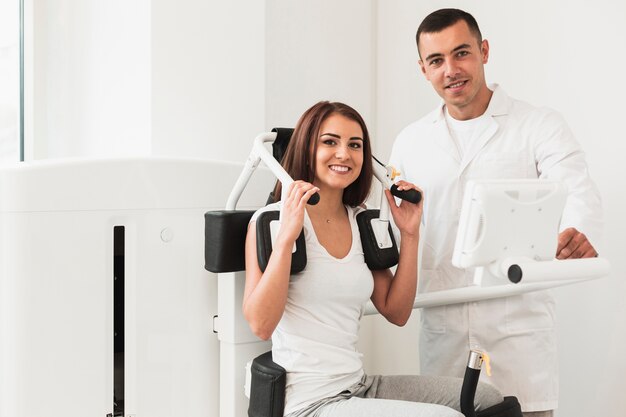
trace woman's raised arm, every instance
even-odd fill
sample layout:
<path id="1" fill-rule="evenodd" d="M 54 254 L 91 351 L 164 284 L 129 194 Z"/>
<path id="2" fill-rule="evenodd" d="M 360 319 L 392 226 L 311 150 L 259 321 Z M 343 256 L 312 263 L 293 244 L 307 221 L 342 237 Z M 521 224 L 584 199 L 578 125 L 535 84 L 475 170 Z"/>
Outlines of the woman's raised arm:
<path id="1" fill-rule="evenodd" d="M 293 246 L 302 229 L 306 203 L 319 189 L 311 184 L 301 181 L 294 181 L 283 204 L 281 219 L 281 226 L 272 248 L 272 252 L 265 271 L 261 271 L 257 258 L 255 222 L 251 222 L 248 228 L 245 249 L 246 271 L 246 279 L 243 302 L 243 314 L 255 335 L 264 340 L 269 339 L 281 318 L 286 304 L 290 273 Z"/>

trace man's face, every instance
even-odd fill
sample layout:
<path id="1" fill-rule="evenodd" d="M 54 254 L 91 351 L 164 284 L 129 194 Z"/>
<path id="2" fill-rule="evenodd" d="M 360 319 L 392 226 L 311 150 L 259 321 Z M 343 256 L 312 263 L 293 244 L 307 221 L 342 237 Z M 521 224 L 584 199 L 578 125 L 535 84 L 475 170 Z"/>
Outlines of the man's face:
<path id="1" fill-rule="evenodd" d="M 486 86 L 483 66 L 488 62 L 489 43 L 484 39 L 480 44 L 477 38 L 470 30 L 465 21 L 461 20 L 438 33 L 422 33 L 419 40 L 420 66 L 426 78 L 445 102 L 452 116 L 459 119 L 466 119 L 480 116 L 485 110 L 490 98 L 490 93 Z"/>

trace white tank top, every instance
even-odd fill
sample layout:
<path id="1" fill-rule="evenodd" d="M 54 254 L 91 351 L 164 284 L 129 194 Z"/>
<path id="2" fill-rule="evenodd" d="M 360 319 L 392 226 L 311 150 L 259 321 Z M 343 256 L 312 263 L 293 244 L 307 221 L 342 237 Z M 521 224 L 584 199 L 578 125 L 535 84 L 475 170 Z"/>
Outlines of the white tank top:
<path id="1" fill-rule="evenodd" d="M 373 279 L 371 271 L 366 266 L 355 215 L 363 209 L 346 207 L 352 232 L 352 245 L 348 254 L 342 259 L 338 259 L 329 254 L 318 241 L 309 217 L 305 213 L 304 228 L 307 256 L 307 266 L 302 272 L 291 276 L 285 311 L 272 336 L 272 348 L 273 360 L 287 370 L 285 415 L 305 407 L 321 399 L 335 395 L 359 381 L 363 375 L 362 356 L 356 349 L 359 328 L 363 310 L 373 291 Z M 255 213 L 253 220 L 263 211 L 280 209 L 278 203 L 269 205 Z"/>

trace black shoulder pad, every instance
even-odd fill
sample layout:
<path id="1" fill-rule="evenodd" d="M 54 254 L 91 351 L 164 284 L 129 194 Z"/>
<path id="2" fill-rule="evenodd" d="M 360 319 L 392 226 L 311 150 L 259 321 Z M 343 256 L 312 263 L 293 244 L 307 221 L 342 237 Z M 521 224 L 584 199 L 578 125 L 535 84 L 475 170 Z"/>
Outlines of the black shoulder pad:
<path id="1" fill-rule="evenodd" d="M 396 243 L 392 232 L 391 225 L 388 230 L 391 238 L 392 246 L 388 248 L 379 249 L 371 223 L 371 220 L 379 217 L 380 210 L 366 210 L 359 213 L 356 217 L 364 253 L 364 257 L 367 265 L 370 270 L 380 270 L 389 268 L 397 264 L 399 260 L 399 255 Z"/>
<path id="2" fill-rule="evenodd" d="M 271 237 L 270 222 L 279 220 L 279 211 L 267 211 L 260 214 L 256 219 L 257 257 L 260 269 L 264 272 L 267 266 L 272 250 L 272 241 Z M 296 251 L 292 254 L 291 269 L 291 274 L 301 272 L 306 266 L 307 261 L 306 256 L 306 250 L 304 236 L 304 231 L 302 231 L 296 241 Z"/>

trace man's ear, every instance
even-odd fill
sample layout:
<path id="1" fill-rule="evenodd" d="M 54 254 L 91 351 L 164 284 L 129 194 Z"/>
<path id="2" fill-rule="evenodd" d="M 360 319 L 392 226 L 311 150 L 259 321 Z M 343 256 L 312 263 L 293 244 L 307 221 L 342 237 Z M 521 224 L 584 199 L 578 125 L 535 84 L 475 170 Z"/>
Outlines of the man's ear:
<path id="1" fill-rule="evenodd" d="M 489 56 L 489 43 L 487 39 L 484 39 L 481 44 L 482 63 L 485 64 L 488 62 Z"/>
<path id="2" fill-rule="evenodd" d="M 429 78 L 426 72 L 426 70 L 424 62 L 420 59 L 418 62 L 419 65 L 422 73 L 425 77 L 428 81 L 429 79 Z"/>

